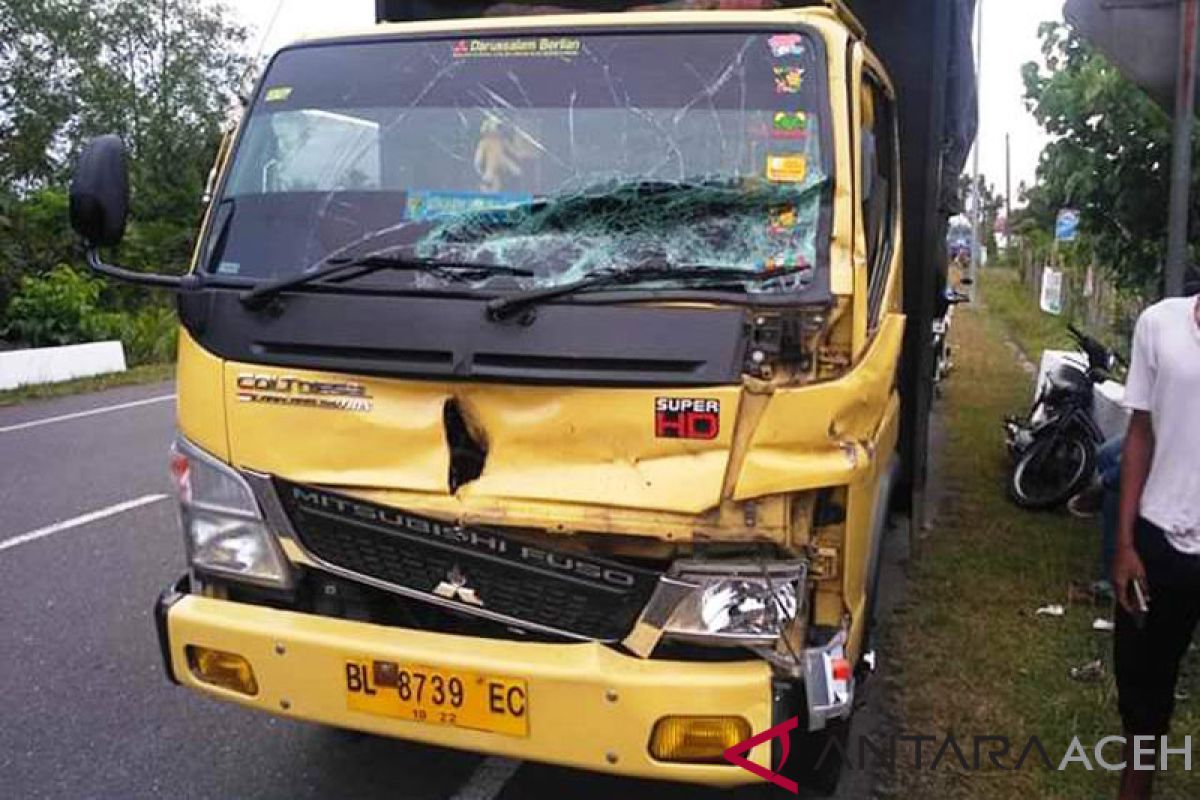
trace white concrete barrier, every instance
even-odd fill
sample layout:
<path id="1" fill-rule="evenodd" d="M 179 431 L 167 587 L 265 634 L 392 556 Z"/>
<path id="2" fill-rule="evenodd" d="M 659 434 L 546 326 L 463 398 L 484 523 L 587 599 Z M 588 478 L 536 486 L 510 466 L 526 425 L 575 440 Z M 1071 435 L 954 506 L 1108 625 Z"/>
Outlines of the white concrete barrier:
<path id="1" fill-rule="evenodd" d="M 1093 418 L 1106 439 L 1125 434 L 1130 413 L 1123 405 L 1125 386 L 1113 381 L 1109 381 L 1103 384 L 1093 387 L 1094 397 Z M 1045 383 L 1047 374 L 1061 364 L 1066 363 L 1086 369 L 1088 361 L 1086 355 L 1081 352 L 1051 350 L 1044 351 L 1039 369 L 1039 375 L 1034 397 L 1040 393 Z"/>
<path id="2" fill-rule="evenodd" d="M 58 347 L 29 349 L 12 351 L 0 351 L 0 390 L 14 389 L 22 386 L 60 382 L 73 379 L 125 371 L 127 367 L 122 344 L 119 340 Z"/>

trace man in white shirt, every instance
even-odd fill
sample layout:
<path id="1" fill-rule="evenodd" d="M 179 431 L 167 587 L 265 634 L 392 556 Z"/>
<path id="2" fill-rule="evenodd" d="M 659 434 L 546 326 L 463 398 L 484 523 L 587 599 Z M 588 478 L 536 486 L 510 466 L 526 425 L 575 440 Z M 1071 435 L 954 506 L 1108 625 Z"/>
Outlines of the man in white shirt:
<path id="1" fill-rule="evenodd" d="M 1120 800 L 1150 798 L 1154 772 L 1134 770 L 1133 747 L 1135 736 L 1166 736 L 1173 710 L 1180 661 L 1187 650 L 1200 617 L 1200 296 L 1167 299 L 1146 310 L 1137 323 L 1124 403 L 1133 411 L 1122 455 L 1120 511 L 1117 547 L 1111 571 L 1118 604 L 1115 659 L 1120 711 L 1126 734 L 1126 766 L 1121 784 Z"/>

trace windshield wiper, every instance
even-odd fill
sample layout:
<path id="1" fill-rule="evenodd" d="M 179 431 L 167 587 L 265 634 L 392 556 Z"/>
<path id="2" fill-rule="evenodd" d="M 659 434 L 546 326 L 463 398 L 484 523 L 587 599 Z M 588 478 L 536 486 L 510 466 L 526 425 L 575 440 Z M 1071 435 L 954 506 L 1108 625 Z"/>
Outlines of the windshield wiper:
<path id="1" fill-rule="evenodd" d="M 322 282 L 347 272 L 356 271 L 352 278 L 362 277 L 384 270 L 427 272 L 452 281 L 472 281 L 500 275 L 527 277 L 535 275 L 529 270 L 495 264 L 440 260 L 396 253 L 394 248 L 354 257 L 341 257 L 328 260 L 316 270 L 264 283 L 242 294 L 239 299 L 246 308 L 259 309 L 272 299 L 286 291 Z"/>
<path id="2" fill-rule="evenodd" d="M 505 321 L 528 309 L 552 300 L 595 289 L 607 289 L 661 281 L 701 281 L 704 288 L 714 288 L 729 284 L 759 283 L 782 277 L 811 272 L 811 267 L 805 266 L 769 271 L 699 265 L 668 266 L 653 264 L 620 270 L 612 269 L 598 271 L 580 280 L 552 287 L 529 291 L 491 300 L 487 305 L 487 317 L 493 321 Z"/>

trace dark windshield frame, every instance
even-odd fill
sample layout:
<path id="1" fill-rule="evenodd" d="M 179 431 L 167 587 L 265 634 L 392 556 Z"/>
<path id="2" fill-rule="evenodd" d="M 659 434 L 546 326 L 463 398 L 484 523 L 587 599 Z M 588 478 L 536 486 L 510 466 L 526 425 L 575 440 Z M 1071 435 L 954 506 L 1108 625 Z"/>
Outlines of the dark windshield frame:
<path id="1" fill-rule="evenodd" d="M 607 303 L 654 299 L 707 300 L 751 305 L 782 306 L 828 303 L 833 299 L 831 287 L 834 202 L 839 177 L 837 173 L 838 160 L 834 148 L 834 121 L 827 45 L 818 28 L 806 23 L 762 22 L 682 24 L 674 21 L 651 25 L 566 25 L 552 29 L 535 25 L 516 25 L 510 28 L 432 32 L 390 31 L 386 34 L 358 34 L 297 43 L 283 47 L 273 55 L 259 77 L 225 159 L 221 174 L 209 204 L 214 213 L 206 214 L 193 271 L 203 285 L 245 288 L 268 282 L 269 278 L 236 277 L 209 272 L 207 260 L 220 233 L 216 211 L 224 200 L 235 162 L 249 129 L 250 117 L 265 97 L 276 60 L 286 54 L 304 50 L 366 44 L 383 46 L 400 42 L 453 43 L 467 35 L 479 39 L 553 35 L 599 36 L 603 35 L 642 36 L 684 36 L 695 33 L 764 35 L 803 33 L 814 48 L 821 72 L 816 88 L 820 109 L 819 140 L 826 181 L 821 193 L 815 269 L 819 277 L 808 288 L 786 293 L 754 293 L 724 289 L 685 288 L 629 289 L 607 291 L 597 296 L 580 295 L 566 302 Z M 342 286 L 314 285 L 310 290 L 373 294 L 468 297 L 486 300 L 505 295 L 490 289 L 469 290 L 448 286 L 442 289 L 412 287 L 410 278 L 401 283 L 384 275 Z"/>

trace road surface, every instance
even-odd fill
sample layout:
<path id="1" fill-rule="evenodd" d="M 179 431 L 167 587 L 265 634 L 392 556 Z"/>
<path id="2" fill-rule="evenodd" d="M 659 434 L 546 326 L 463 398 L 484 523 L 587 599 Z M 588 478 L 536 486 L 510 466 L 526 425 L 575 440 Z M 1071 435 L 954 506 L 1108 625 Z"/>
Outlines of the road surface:
<path id="1" fill-rule="evenodd" d="M 174 431 L 173 385 L 161 383 L 0 409 L 0 723 L 0 785 L 5 796 L 24 798 L 400 798 L 416 800 L 523 800 L 527 798 L 711 800 L 728 796 L 689 787 L 622 780 L 343 733 L 214 702 L 169 684 L 163 674 L 151 611 L 156 594 L 184 571 L 183 548 L 166 468 L 166 451 Z M 840 794 L 855 798 L 869 797 L 868 779 L 854 775 Z"/>

